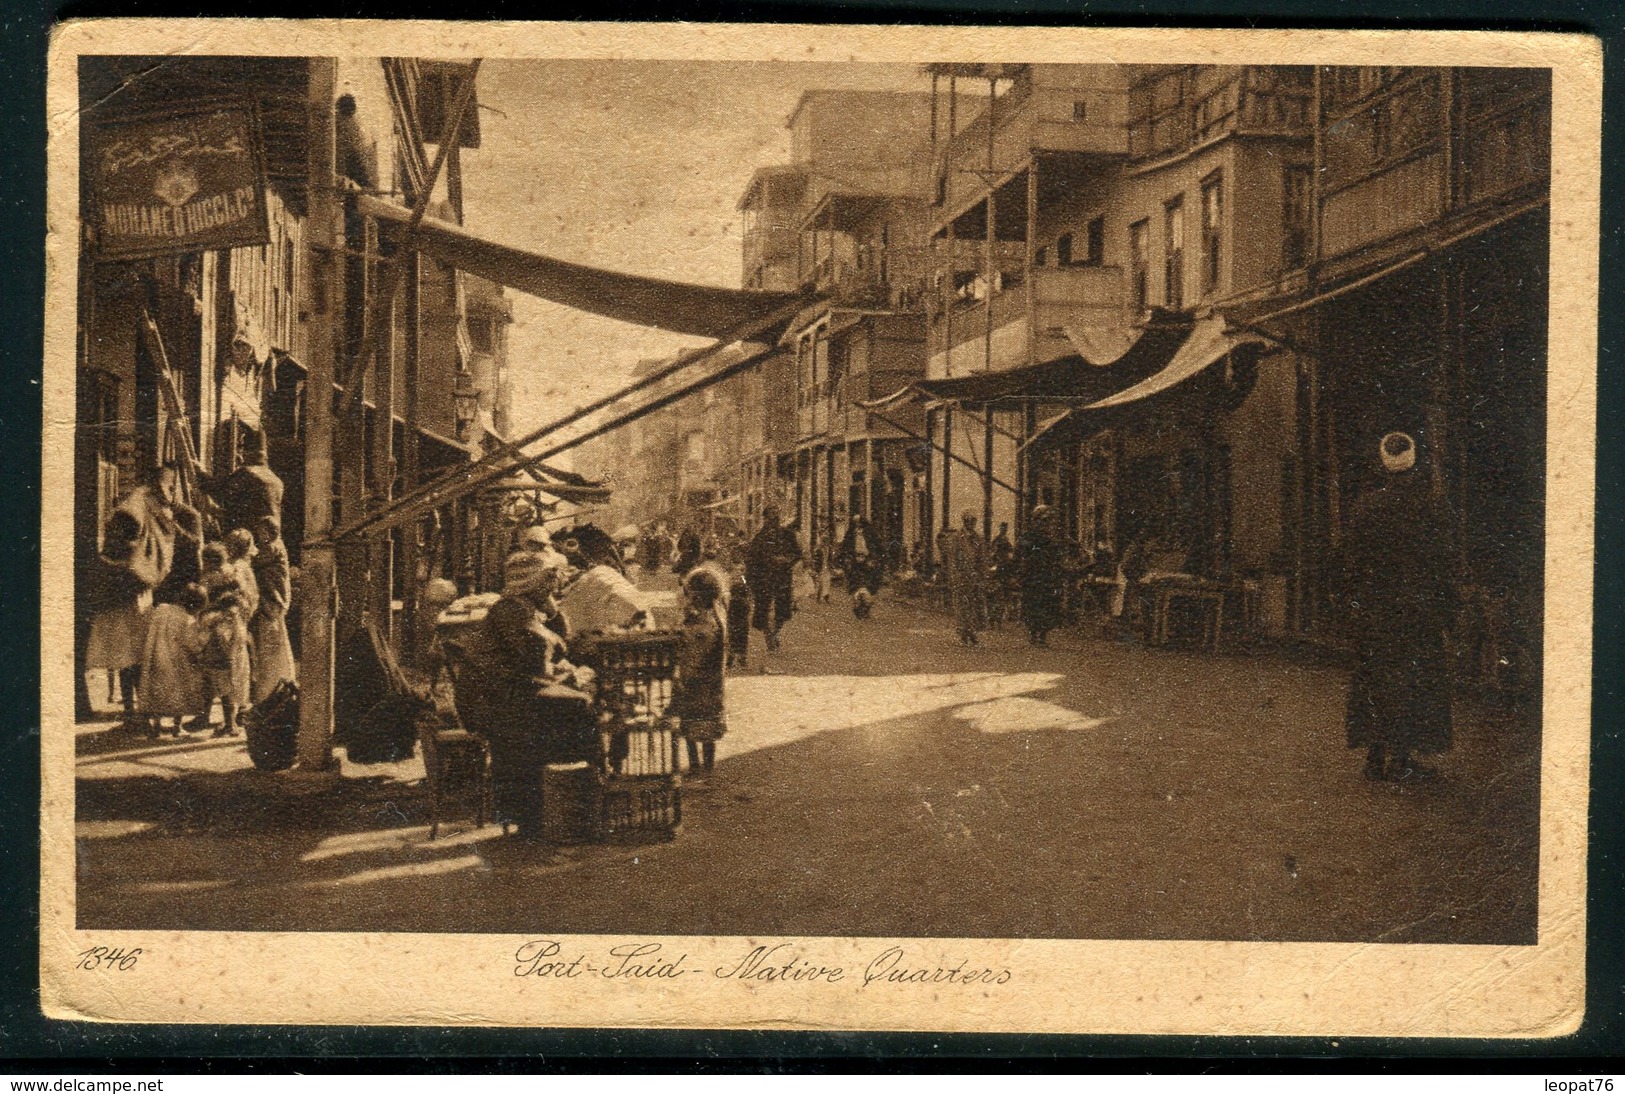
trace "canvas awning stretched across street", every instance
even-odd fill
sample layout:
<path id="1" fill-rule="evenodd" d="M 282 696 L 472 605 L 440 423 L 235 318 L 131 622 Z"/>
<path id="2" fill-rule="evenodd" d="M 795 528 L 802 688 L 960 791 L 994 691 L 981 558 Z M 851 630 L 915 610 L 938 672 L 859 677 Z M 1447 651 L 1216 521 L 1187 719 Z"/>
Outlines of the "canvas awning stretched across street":
<path id="1" fill-rule="evenodd" d="M 417 227 L 416 247 L 441 262 L 483 278 L 547 300 L 601 316 L 678 333 L 721 338 L 797 298 L 795 293 L 733 289 L 693 284 L 607 270 L 544 256 L 476 236 L 446 222 L 424 217 Z M 356 200 L 359 214 L 404 225 L 413 217 L 410 209 L 362 194 Z M 761 340 L 775 340 L 781 329 L 761 332 Z"/>

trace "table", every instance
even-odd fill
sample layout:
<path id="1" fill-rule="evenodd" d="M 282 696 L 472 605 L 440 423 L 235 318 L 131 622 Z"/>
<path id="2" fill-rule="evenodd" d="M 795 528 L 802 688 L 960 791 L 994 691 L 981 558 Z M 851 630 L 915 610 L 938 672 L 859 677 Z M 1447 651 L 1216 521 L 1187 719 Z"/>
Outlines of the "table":
<path id="1" fill-rule="evenodd" d="M 1198 580 L 1162 580 L 1153 585 L 1153 606 L 1150 644 L 1159 646 L 1167 644 L 1169 616 L 1174 604 L 1182 601 L 1194 603 L 1204 611 L 1203 645 L 1213 652 L 1218 651 L 1223 624 L 1225 589 L 1222 585 Z"/>

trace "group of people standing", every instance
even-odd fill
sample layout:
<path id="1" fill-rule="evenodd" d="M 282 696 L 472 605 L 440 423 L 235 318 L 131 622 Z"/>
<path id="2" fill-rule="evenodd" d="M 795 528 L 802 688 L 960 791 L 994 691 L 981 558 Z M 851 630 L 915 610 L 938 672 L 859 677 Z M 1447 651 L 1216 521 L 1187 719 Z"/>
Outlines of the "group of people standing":
<path id="1" fill-rule="evenodd" d="M 1053 508 L 1041 504 L 1032 511 L 1032 529 L 1012 546 L 1005 523 L 990 542 L 978 531 L 976 514 L 968 511 L 962 515 L 961 529 L 945 531 L 940 538 L 940 551 L 961 644 L 978 646 L 980 632 L 1002 621 L 1008 601 L 1014 596 L 1019 602 L 1020 617 L 1032 645 L 1047 646 L 1049 633 L 1063 622 L 1068 571 L 1068 545 Z"/>
<path id="2" fill-rule="evenodd" d="M 178 470 L 169 464 L 155 468 L 149 480 L 125 495 L 107 523 L 90 596 L 94 597 L 83 667 L 118 674 L 126 726 L 157 738 L 167 718 L 172 734 L 207 729 L 214 702 L 219 699 L 223 714 L 214 736 L 236 734 L 242 713 L 296 675 L 287 622 L 293 577 L 281 533 L 282 480 L 266 465 L 263 437 L 256 433 L 246 443 L 241 466 L 215 484 L 201 511 L 180 499 Z"/>

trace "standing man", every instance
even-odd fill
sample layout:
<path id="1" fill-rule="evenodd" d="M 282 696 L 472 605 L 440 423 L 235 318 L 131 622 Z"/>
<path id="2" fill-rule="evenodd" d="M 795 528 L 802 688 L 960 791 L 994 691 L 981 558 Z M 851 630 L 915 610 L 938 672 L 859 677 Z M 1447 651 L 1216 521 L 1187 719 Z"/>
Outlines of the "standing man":
<path id="1" fill-rule="evenodd" d="M 675 561 L 673 567 L 673 572 L 682 577 L 700 563 L 703 545 L 699 534 L 690 526 L 685 526 L 677 540 Z"/>
<path id="2" fill-rule="evenodd" d="M 769 504 L 763 511 L 763 526 L 747 546 L 745 566 L 747 582 L 754 592 L 752 625 L 765 634 L 769 651 L 779 649 L 778 633 L 791 614 L 793 566 L 801 557 L 800 546 L 793 534 L 782 526 L 778 507 Z"/>
<path id="3" fill-rule="evenodd" d="M 1021 599 L 1021 615 L 1033 646 L 1047 646 L 1048 633 L 1060 624 L 1063 614 L 1068 563 L 1066 545 L 1061 535 L 1058 516 L 1052 507 L 1040 504 L 1032 510 L 1032 530 L 1022 537 L 1016 556 Z"/>
<path id="4" fill-rule="evenodd" d="M 263 519 L 272 518 L 281 526 L 284 485 L 279 476 L 267 466 L 264 434 L 257 430 L 249 433 L 244 442 L 242 453 L 242 465 L 222 480 L 214 492 L 221 511 L 220 517 L 222 530 L 245 529 L 253 531 Z"/>
<path id="5" fill-rule="evenodd" d="M 961 530 L 947 532 L 942 537 L 942 552 L 952 597 L 957 627 L 961 644 L 974 646 L 979 643 L 979 633 L 987 624 L 985 588 L 988 572 L 987 554 L 981 537 L 976 530 L 976 515 L 969 510 L 962 514 Z"/>
<path id="6" fill-rule="evenodd" d="M 1434 492 L 1428 479 L 1416 471 L 1418 456 L 1415 439 L 1405 432 L 1386 433 L 1377 447 L 1384 478 L 1355 502 L 1346 541 L 1345 579 L 1356 658 L 1347 704 L 1347 746 L 1367 749 L 1364 777 L 1374 780 L 1401 781 L 1433 776 L 1436 770 L 1413 760 L 1414 754 L 1446 752 L 1452 744 L 1451 698 L 1444 635 L 1456 615 L 1455 516 L 1448 503 Z"/>
<path id="7" fill-rule="evenodd" d="M 257 551 L 253 558 L 252 566 L 258 592 L 258 605 L 249 625 L 254 648 L 251 665 L 251 701 L 256 704 L 262 701 L 284 680 L 293 681 L 296 677 L 294 660 L 286 624 L 286 616 L 291 602 L 291 588 L 289 558 L 281 538 L 279 525 L 271 518 L 262 518 L 253 531 Z"/>

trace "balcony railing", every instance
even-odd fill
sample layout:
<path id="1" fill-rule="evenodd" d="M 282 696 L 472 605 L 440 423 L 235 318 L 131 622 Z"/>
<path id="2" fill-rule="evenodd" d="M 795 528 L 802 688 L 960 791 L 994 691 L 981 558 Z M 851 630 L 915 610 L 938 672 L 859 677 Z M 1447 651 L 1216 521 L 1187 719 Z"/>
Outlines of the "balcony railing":
<path id="1" fill-rule="evenodd" d="M 1031 296 L 1019 275 L 1005 280 L 992 297 L 991 325 L 988 320 L 986 297 L 955 300 L 951 328 L 940 309 L 932 318 L 930 341 L 932 354 L 987 338 L 989 326 L 995 333 L 1019 322 L 1042 351 L 1046 341 L 1065 351 L 1066 344 L 1065 327 L 1115 327 L 1127 324 L 1123 269 L 1115 266 L 1035 267 Z"/>
<path id="2" fill-rule="evenodd" d="M 1236 70 L 1235 75 L 1215 85 L 1198 89 L 1198 81 L 1191 72 L 1167 74 L 1156 86 L 1140 86 L 1131 96 L 1133 115 L 1128 126 L 1128 155 L 1133 160 L 1175 155 L 1228 133 L 1305 137 L 1310 133 L 1313 92 L 1306 70 L 1251 66 Z"/>
<path id="3" fill-rule="evenodd" d="M 1084 85 L 1075 87 L 1037 86 L 1023 93 L 1014 90 L 994 100 L 992 112 L 993 138 L 992 160 L 995 173 L 1016 172 L 1034 152 L 1068 153 L 1119 156 L 1129 151 L 1126 128 L 1127 100 L 1125 90 L 1107 86 Z M 940 149 L 939 176 L 946 178 L 943 206 L 958 208 L 984 188 L 988 157 L 988 112 L 985 107 L 981 114 Z"/>

